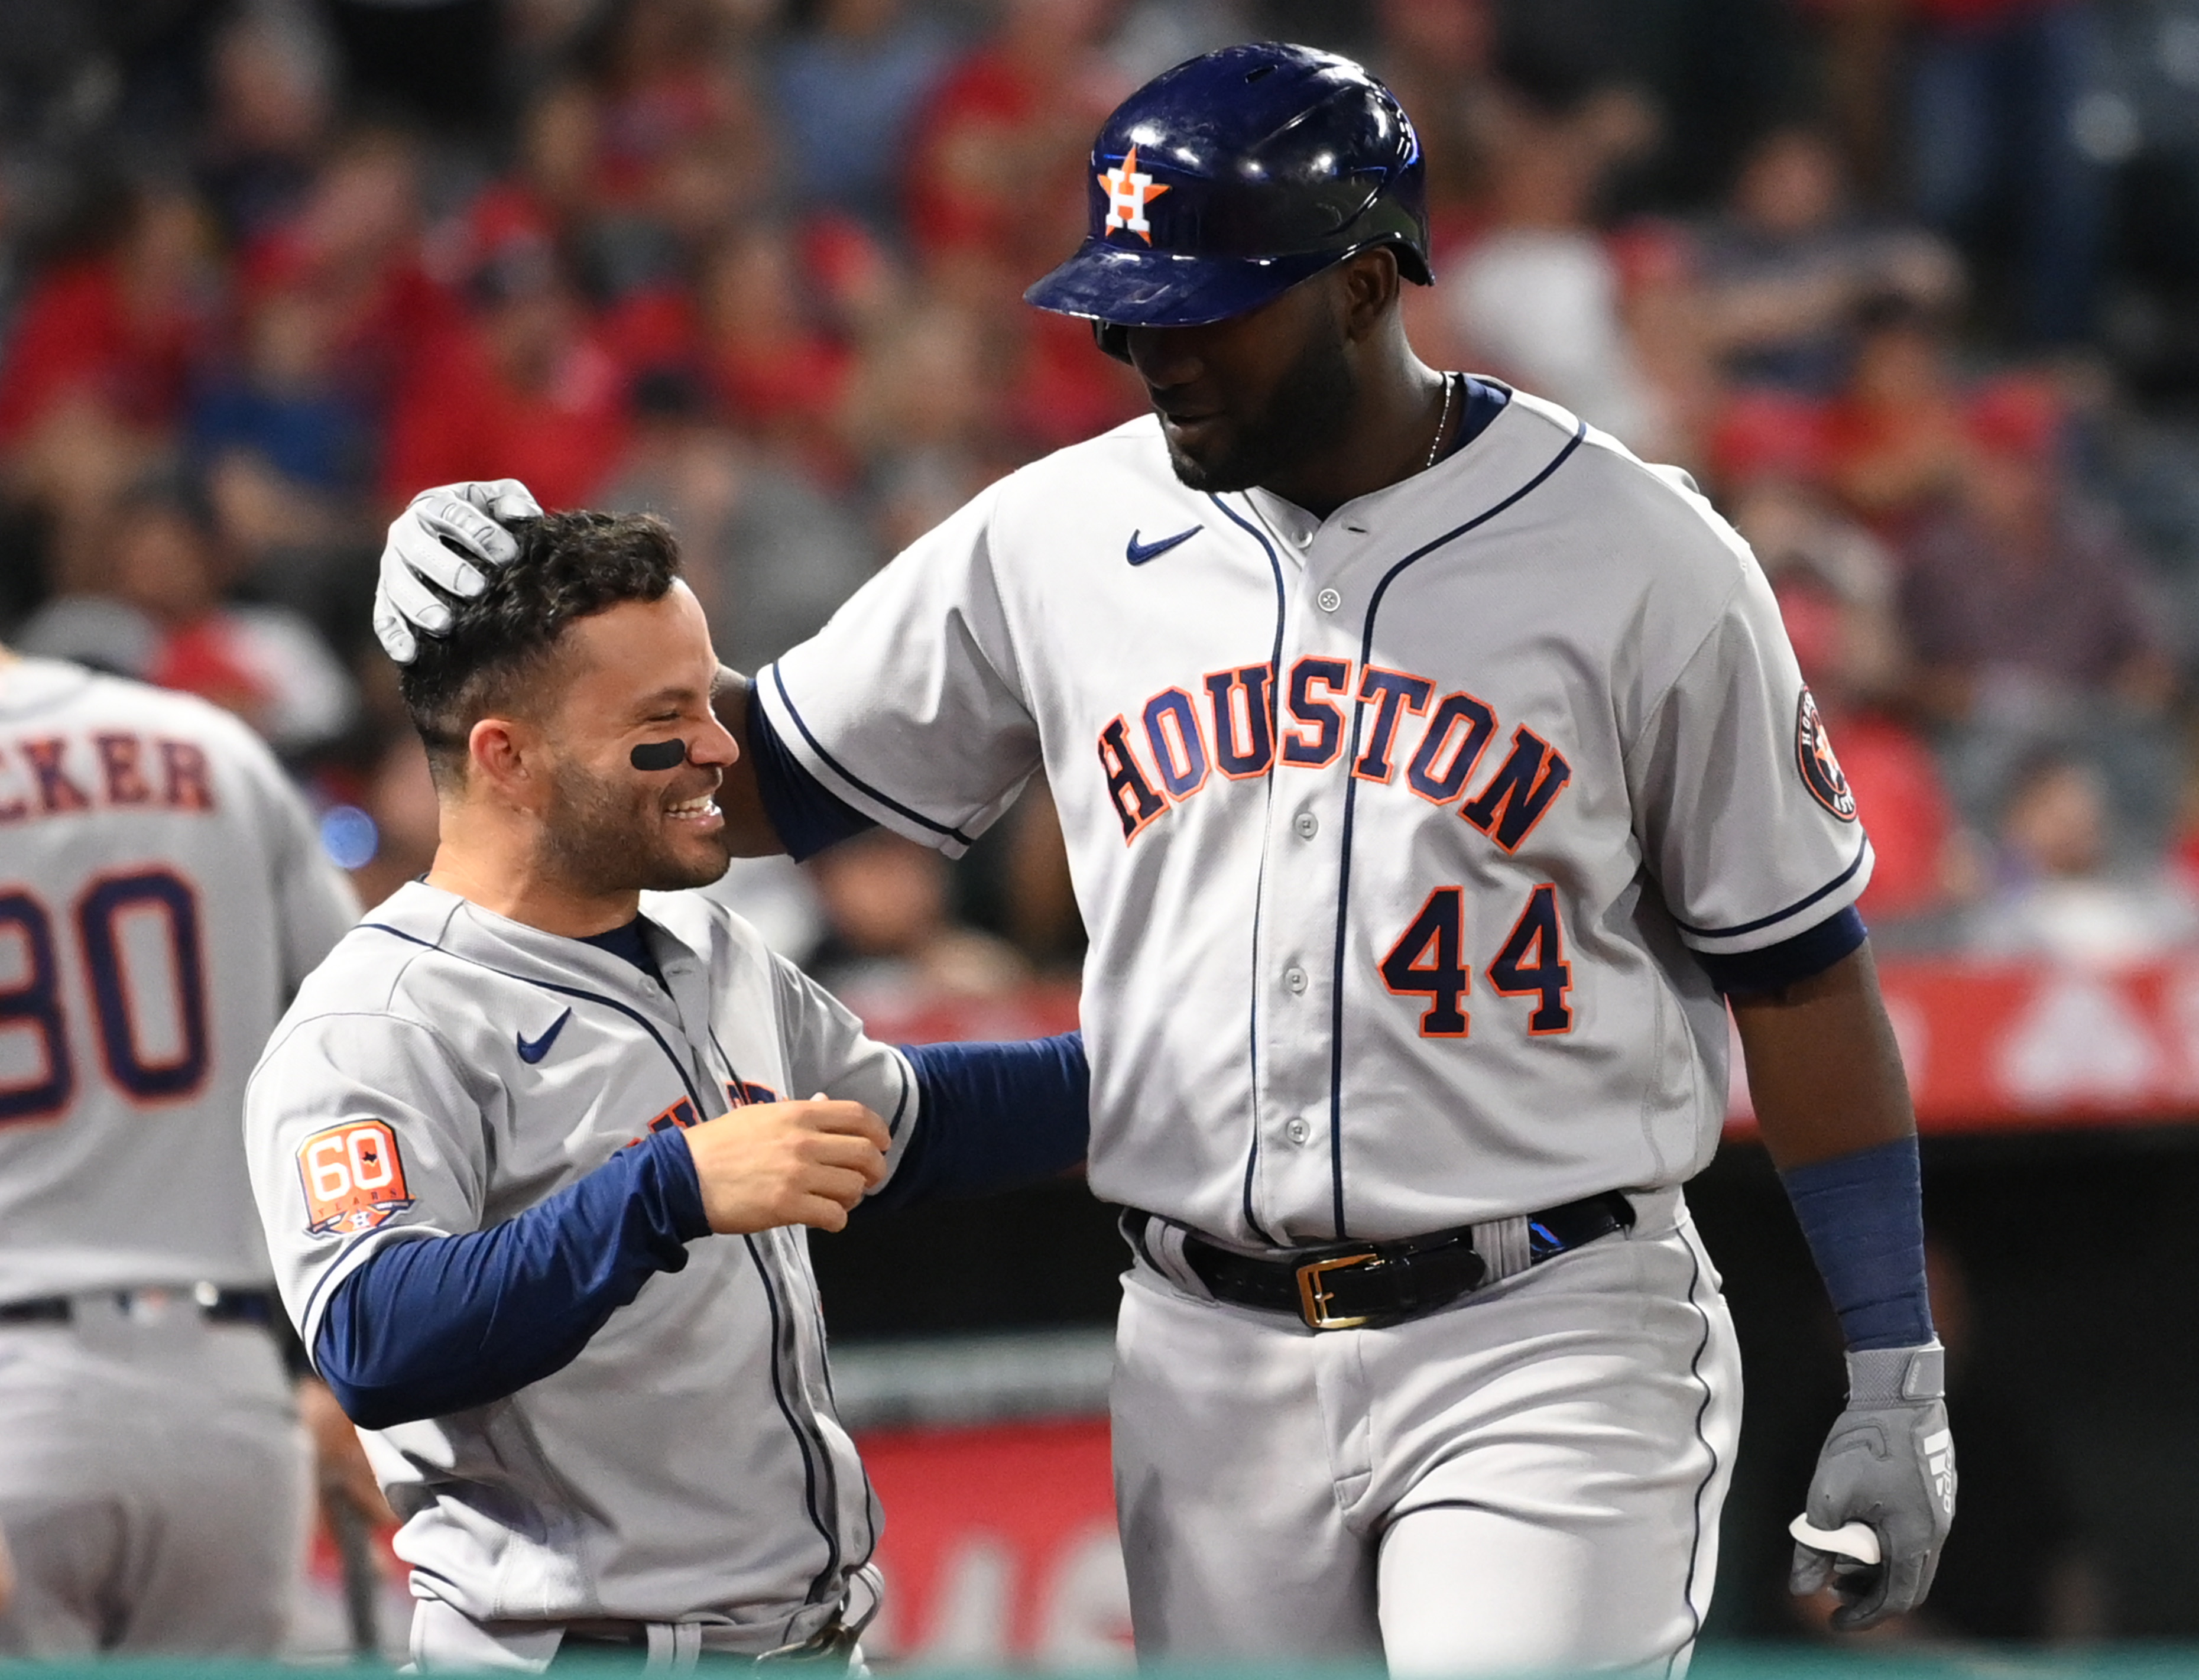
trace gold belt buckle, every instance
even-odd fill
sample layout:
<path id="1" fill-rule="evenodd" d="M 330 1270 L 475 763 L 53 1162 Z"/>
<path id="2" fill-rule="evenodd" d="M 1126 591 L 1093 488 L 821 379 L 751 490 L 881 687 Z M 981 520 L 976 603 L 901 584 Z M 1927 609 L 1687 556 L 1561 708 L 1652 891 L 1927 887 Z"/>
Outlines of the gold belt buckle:
<path id="1" fill-rule="evenodd" d="M 1335 1316 L 1329 1314 L 1328 1308 L 1333 1298 L 1318 1281 L 1324 1274 L 1344 1269 L 1382 1264 L 1381 1257 L 1373 1251 L 1324 1257 L 1299 1265 L 1297 1271 L 1304 1322 L 1316 1331 L 1361 1327 L 1370 1321 L 1369 1315 Z"/>

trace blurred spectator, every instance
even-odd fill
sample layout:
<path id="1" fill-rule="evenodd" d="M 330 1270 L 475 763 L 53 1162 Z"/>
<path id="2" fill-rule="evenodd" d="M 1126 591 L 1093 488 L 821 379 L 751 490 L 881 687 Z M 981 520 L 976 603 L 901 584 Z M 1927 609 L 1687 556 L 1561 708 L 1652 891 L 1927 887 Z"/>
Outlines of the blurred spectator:
<path id="1" fill-rule="evenodd" d="M 421 247 L 421 154 L 413 137 L 400 130 L 370 125 L 355 130 L 343 138 L 295 214 L 244 249 L 240 275 L 253 298 L 281 293 L 311 300 L 319 312 L 332 380 L 377 414 L 458 318 L 457 301 L 429 271 Z"/>
<path id="2" fill-rule="evenodd" d="M 1003 995 L 1030 981 L 1029 967 L 1006 942 L 953 922 L 948 866 L 939 853 L 884 830 L 872 830 L 825 850 L 807 865 L 821 898 L 829 933 L 809 964 L 819 981 L 855 1007 L 901 1006 L 927 997 L 983 997 Z"/>
<path id="3" fill-rule="evenodd" d="M 187 446 L 203 467 L 234 456 L 249 456 L 260 469 L 273 474 L 304 503 L 356 496 L 370 482 L 372 438 L 367 405 L 336 378 L 335 335 L 329 309 L 309 294 L 270 290 L 246 311 L 241 357 L 212 374 L 192 404 L 186 428 Z"/>
<path id="4" fill-rule="evenodd" d="M 1823 397 L 1833 394 L 1847 372 L 1858 306 L 1873 295 L 1899 297 L 1922 311 L 1941 311 L 1957 300 L 1960 271 L 1949 250 L 1928 234 L 1871 226 L 1852 213 L 1840 158 L 1828 136 L 1809 127 L 1785 127 L 1759 140 L 1745 162 L 1726 213 L 1706 226 L 1699 242 L 1700 280 L 1709 344 L 1735 378 Z"/>
<path id="5" fill-rule="evenodd" d="M 2103 248 L 2108 185 L 2103 163 L 2114 155 L 2114 141 L 2085 108 L 2087 79 L 2097 60 L 2091 0 L 1911 0 L 1920 24 L 1912 48 L 1910 159 L 1916 206 L 1928 224 L 1961 241 L 1974 257 L 1990 248 L 1995 218 L 2014 230 L 2014 324 L 2022 335 L 2037 343 L 2063 346 L 2080 338 L 2091 324 L 2096 272 Z"/>
<path id="6" fill-rule="evenodd" d="M 954 67 L 919 113 L 906 165 L 903 225 L 912 243 L 930 264 L 951 265 L 980 288 L 989 285 L 1004 300 L 1074 247 L 1083 226 L 1084 178 L 1096 124 L 1131 88 L 1104 62 L 1099 47 L 1113 9 L 1111 0 L 1006 0 L 996 33 Z"/>
<path id="7" fill-rule="evenodd" d="M 1668 458 L 1675 416 L 1642 367 L 1624 317 L 1620 270 L 1592 221 L 1597 195 L 1611 166 L 1649 143 L 1654 117 L 1633 95 L 1608 89 L 1560 114 L 1515 100 L 1493 131 L 1487 229 L 1455 262 L 1444 283 L 1456 327 L 1481 365 L 1568 408 L 1652 458 Z"/>
<path id="8" fill-rule="evenodd" d="M 89 405 L 127 428 L 157 430 L 173 423 L 183 405 L 190 358 L 208 329 L 218 279 L 206 217 L 196 198 L 172 186 L 148 184 L 132 193 L 114 236 L 102 251 L 54 266 L 32 289 L 15 322 L 0 377 L 0 445 L 13 446 L 66 405 Z"/>
<path id="9" fill-rule="evenodd" d="M 2094 766 L 2064 750 L 2047 750 L 2032 757 L 2013 775 L 1998 829 L 1998 882 L 1993 897 L 1975 916 L 1969 942 L 1982 955 L 2043 955 L 2064 963 L 2094 965 L 2136 962 L 2163 954 L 2199 937 L 2199 898 L 2157 860 L 2118 866 L 2114 820 L 2104 780 Z"/>
<path id="10" fill-rule="evenodd" d="M 517 244 L 561 248 L 578 254 L 588 251 L 598 190 L 601 110 L 595 91 L 582 81 L 566 79 L 545 86 L 528 102 L 519 123 L 517 167 L 481 191 L 470 206 L 459 225 L 463 245 L 455 260 L 467 267 L 475 267 Z"/>
<path id="11" fill-rule="evenodd" d="M 594 331 L 586 310 L 552 253 L 524 244 L 503 254 L 474 278 L 477 317 L 443 335 L 431 354 L 423 355 L 391 415 L 383 477 L 386 499 L 398 504 L 426 485 L 514 475 L 527 482 L 545 509 L 586 505 L 617 459 L 625 434 L 625 372 Z"/>
<path id="12" fill-rule="evenodd" d="M 394 734 L 370 771 L 360 796 L 360 808 L 370 825 L 365 860 L 351 866 L 352 879 L 364 908 L 373 910 L 405 882 L 425 873 L 432 864 L 439 841 L 440 808 L 429 773 L 425 754 L 414 731 Z"/>
<path id="13" fill-rule="evenodd" d="M 317 154 L 333 121 L 335 61 L 313 14 L 299 0 L 258 0 L 238 9 L 217 36 L 209 66 L 211 105 L 200 154 L 199 176 L 225 236 L 233 243 L 249 241 L 290 214 L 310 186 Z"/>
<path id="14" fill-rule="evenodd" d="M 949 61 L 950 41 L 933 15 L 901 0 L 820 0 L 813 24 L 788 39 L 777 54 L 772 79 L 794 201 L 806 207 L 832 206 L 853 213 L 881 230 L 892 226 L 912 114 L 929 96 Z"/>
<path id="15" fill-rule="evenodd" d="M 1768 475 L 1742 489 L 1735 505 L 1735 521 L 1772 579 L 1788 632 L 1856 801 L 1876 856 L 1872 878 L 1858 907 L 1874 928 L 1934 915 L 1975 895 L 1980 885 L 1977 851 L 1953 808 L 1929 744 L 1889 707 L 1904 677 L 1903 652 L 1893 610 L 1893 578 L 1885 551 L 1802 481 Z"/>
<path id="16" fill-rule="evenodd" d="M 796 464 L 767 454 L 709 420 L 701 394 L 677 375 L 656 372 L 638 382 L 634 442 L 600 503 L 613 510 L 655 511 L 668 519 L 680 536 L 687 578 L 704 607 L 720 658 L 744 673 L 752 673 L 814 632 L 874 570 L 881 557 L 860 518 L 809 483 Z"/>
<path id="17" fill-rule="evenodd" d="M 293 755 L 327 744 L 350 726 L 358 700 L 348 676 L 306 621 L 280 607 L 229 604 L 220 598 L 230 572 L 210 505 L 195 485 L 165 475 L 141 482 L 122 499 L 102 539 L 107 572 L 96 590 L 50 603 L 25 624 L 15 642 L 24 651 L 86 662 L 207 699 L 241 715 L 280 750 Z"/>
<path id="18" fill-rule="evenodd" d="M 811 307 L 809 292 L 788 229 L 759 222 L 723 241 L 705 265 L 698 290 L 703 355 L 719 397 L 729 416 L 744 429 L 796 446 L 817 462 L 829 458 L 832 432 L 854 360 L 847 347 L 823 330 Z"/>
<path id="19" fill-rule="evenodd" d="M 1959 486 L 1969 447 L 1963 393 L 1949 363 L 1941 318 L 1904 296 L 1878 295 L 1866 300 L 1856 312 L 1857 337 L 1846 387 L 1824 418 L 1827 477 L 1851 508 L 1885 534 L 1895 535 L 1936 500 L 1951 494 Z"/>

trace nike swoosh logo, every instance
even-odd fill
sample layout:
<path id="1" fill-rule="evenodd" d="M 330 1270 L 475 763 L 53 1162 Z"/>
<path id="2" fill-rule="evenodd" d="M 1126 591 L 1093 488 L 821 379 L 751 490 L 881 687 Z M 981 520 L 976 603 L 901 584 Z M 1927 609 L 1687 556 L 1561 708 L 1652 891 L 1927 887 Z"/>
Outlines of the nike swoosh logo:
<path id="1" fill-rule="evenodd" d="M 539 1064 L 547 1053 L 552 1044 L 571 1017 L 572 1011 L 569 1008 L 538 1038 L 531 1042 L 522 1035 L 516 1035 L 516 1051 L 522 1060 L 530 1065 Z"/>
<path id="2" fill-rule="evenodd" d="M 1141 543 L 1134 528 L 1126 547 L 1126 560 L 1133 567 L 1142 565 L 1190 539 L 1204 529 L 1203 525 L 1197 525 L 1175 535 L 1150 543 Z"/>

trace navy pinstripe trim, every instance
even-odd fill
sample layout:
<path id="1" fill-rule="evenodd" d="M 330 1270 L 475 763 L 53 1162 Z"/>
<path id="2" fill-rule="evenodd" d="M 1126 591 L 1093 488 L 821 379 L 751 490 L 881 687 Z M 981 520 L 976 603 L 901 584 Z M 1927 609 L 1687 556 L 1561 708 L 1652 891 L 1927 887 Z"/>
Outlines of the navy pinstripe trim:
<path id="1" fill-rule="evenodd" d="M 779 1330 L 781 1316 L 778 1294 L 769 1270 L 756 1251 L 753 1238 L 744 1238 L 752 1261 L 755 1265 L 774 1327 L 771 1376 L 775 1400 L 802 1452 L 805 1479 L 805 1502 L 809 1518 L 828 1550 L 828 1572 L 837 1568 L 840 1553 L 835 1510 L 833 1523 L 826 1523 L 817 1505 L 812 1441 L 786 1397 L 781 1378 Z M 610 1006 L 639 1024 L 662 1051 L 700 1116 L 709 1113 L 710 1106 L 668 1043 L 643 1014 L 615 998 L 500 968 L 382 923 L 360 923 L 360 927 L 381 931 L 493 973 L 563 995 Z"/>
<path id="2" fill-rule="evenodd" d="M 1359 778 L 1347 773 L 1358 758 L 1367 703 L 1363 697 L 1354 701 L 1350 739 L 1344 761 L 1346 770 L 1332 994 L 1331 1128 L 1333 1235 L 1340 1241 L 1347 1236 L 1341 1136 L 1346 941 L 1351 849 Z M 1508 510 L 1545 483 L 1573 453 L 1585 437 L 1587 424 L 1581 421 L 1564 446 L 1535 476 L 1499 502 L 1472 519 L 1413 551 L 1391 568 L 1376 584 L 1366 611 L 1360 661 L 1362 671 L 1369 661 L 1377 615 L 1388 587 L 1403 571 L 1426 557 Z"/>
<path id="3" fill-rule="evenodd" d="M 770 668 L 773 685 L 802 735 L 823 763 L 848 785 L 879 804 L 930 831 L 955 841 L 965 848 L 975 844 L 974 838 L 958 828 L 936 821 L 895 799 L 852 773 L 822 746 L 787 693 L 776 662 Z"/>
<path id="4" fill-rule="evenodd" d="M 1252 940 L 1252 983 L 1248 989 L 1248 1054 L 1250 1059 L 1251 1123 L 1241 1191 L 1242 1208 L 1249 1229 L 1270 1245 L 1280 1245 L 1259 1221 L 1253 1204 L 1253 1186 L 1259 1151 L 1258 1000 L 1261 964 L 1258 939 L 1260 904 L 1263 901 L 1266 855 L 1264 846 L 1256 880 Z M 1269 664 L 1269 695 L 1270 761 L 1263 780 L 1269 812 L 1273 803 L 1275 763 L 1280 752 L 1279 722 L 1280 667 L 1287 608 L 1286 587 L 1280 559 L 1266 534 L 1222 502 L 1217 495 L 1208 499 L 1228 518 L 1254 538 L 1266 554 L 1274 578 L 1276 594 L 1275 628 Z"/>
<path id="5" fill-rule="evenodd" d="M 1690 1255 L 1691 1270 L 1689 1300 L 1702 1321 L 1703 1333 L 1691 1362 L 1690 1374 L 1703 1389 L 1703 1398 L 1694 1420 L 1694 1433 L 1708 1456 L 1708 1467 L 1696 1490 L 1692 1506 L 1694 1525 L 1688 1572 L 1683 1579 L 1683 1603 L 1691 1627 L 1687 1639 L 1669 1660 L 1665 1670 L 1665 1680 L 1669 1680 L 1681 1655 L 1691 1649 L 1700 1632 L 1702 1618 L 1696 1607 L 1694 1594 L 1704 1532 L 1703 1500 L 1719 1468 L 1718 1456 L 1704 1431 L 1704 1421 L 1714 1397 L 1709 1382 L 1701 1373 L 1701 1363 L 1712 1334 L 1710 1315 L 1695 1297 L 1701 1280 L 1702 1266 L 1695 1240 L 1683 1236 Z"/>
<path id="6" fill-rule="evenodd" d="M 1741 936 L 1775 925 L 1818 902 L 1848 882 L 1858 872 L 1869 851 L 1868 836 L 1862 837 L 1856 857 L 1840 874 L 1806 896 L 1773 913 L 1742 925 L 1722 928 L 1700 928 L 1674 919 L 1675 925 L 1682 931 L 1699 937 L 1720 938 Z"/>

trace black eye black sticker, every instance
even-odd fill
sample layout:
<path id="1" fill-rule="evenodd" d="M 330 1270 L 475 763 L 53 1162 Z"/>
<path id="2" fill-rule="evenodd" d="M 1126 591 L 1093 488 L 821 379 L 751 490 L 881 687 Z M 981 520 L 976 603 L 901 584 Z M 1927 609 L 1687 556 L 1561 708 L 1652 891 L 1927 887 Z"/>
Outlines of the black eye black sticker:
<path id="1" fill-rule="evenodd" d="M 635 768 L 646 772 L 669 771 L 685 762 L 687 757 L 687 744 L 682 739 L 675 738 L 668 741 L 639 744 L 631 750 L 630 761 Z"/>

